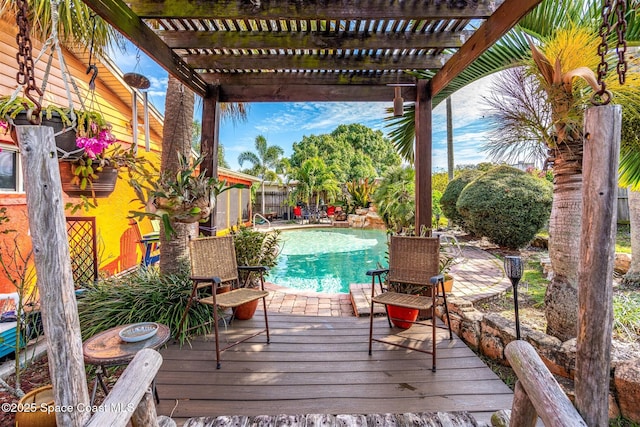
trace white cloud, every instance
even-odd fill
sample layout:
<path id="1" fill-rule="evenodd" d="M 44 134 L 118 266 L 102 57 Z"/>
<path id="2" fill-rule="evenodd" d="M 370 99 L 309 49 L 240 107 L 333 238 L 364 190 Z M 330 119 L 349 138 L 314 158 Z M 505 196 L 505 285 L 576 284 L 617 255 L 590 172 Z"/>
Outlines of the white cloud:
<path id="1" fill-rule="evenodd" d="M 460 128 L 481 119 L 488 114 L 483 98 L 487 96 L 493 83 L 494 76 L 488 76 L 477 81 L 461 89 L 452 95 L 452 119 L 454 127 L 454 135 L 456 128 Z M 442 102 L 433 110 L 433 121 L 434 131 L 446 131 L 446 103 Z"/>

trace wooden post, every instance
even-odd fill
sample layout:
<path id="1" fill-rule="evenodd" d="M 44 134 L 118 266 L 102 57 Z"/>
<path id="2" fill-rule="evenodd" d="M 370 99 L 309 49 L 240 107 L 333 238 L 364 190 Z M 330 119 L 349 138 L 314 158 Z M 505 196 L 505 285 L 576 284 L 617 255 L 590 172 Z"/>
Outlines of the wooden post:
<path id="1" fill-rule="evenodd" d="M 152 391 L 150 387 L 143 395 L 130 420 L 133 427 L 141 427 L 156 426 L 159 424 Z"/>
<path id="2" fill-rule="evenodd" d="M 532 346 L 527 341 L 516 340 L 509 343 L 505 349 L 505 355 L 510 365 L 516 374 L 521 388 L 527 395 L 527 399 L 522 399 L 521 393 L 514 397 L 510 426 L 528 426 L 525 421 L 530 419 L 530 410 L 529 404 L 533 406 L 546 427 L 579 427 L 587 425 L 548 369 L 544 364 Z M 516 424 L 521 421 L 525 424 Z"/>
<path id="3" fill-rule="evenodd" d="M 617 185 L 621 124 L 621 107 L 616 104 L 589 108 L 586 112 L 584 122 L 585 135 L 583 165 L 583 211 L 581 231 L 581 243 L 578 274 L 578 328 L 575 385 L 577 408 L 589 426 L 608 425 L 608 395 L 610 379 L 610 357 L 613 315 L 612 296 L 612 284 L 615 249 L 617 206 Z"/>
<path id="4" fill-rule="evenodd" d="M 208 96 L 203 99 L 202 123 L 201 134 L 201 152 L 205 154 L 205 159 L 202 166 L 207 169 L 207 176 L 218 177 L 218 154 L 220 114 L 219 97 L 219 86 L 209 86 L 208 91 Z M 204 236 L 215 235 L 216 217 L 217 210 L 214 203 L 214 207 L 208 220 L 200 224 L 200 231 Z"/>
<path id="5" fill-rule="evenodd" d="M 154 427 L 158 425 L 158 419 L 155 406 L 149 389 L 162 363 L 162 356 L 155 350 L 147 348 L 139 351 L 120 377 L 102 404 L 101 411 L 96 412 L 86 427 L 125 426 L 130 419 L 138 426 L 145 426 Z"/>
<path id="6" fill-rule="evenodd" d="M 537 420 L 537 413 L 533 404 L 529 398 L 521 382 L 517 381 L 515 386 L 514 397 L 510 419 L 510 426 L 515 427 L 535 427 Z"/>
<path id="7" fill-rule="evenodd" d="M 432 209 L 432 188 L 431 184 L 432 166 L 432 102 L 428 80 L 421 79 L 417 81 L 417 95 L 415 107 L 415 134 L 416 132 L 414 161 L 415 169 L 415 203 L 416 207 L 415 218 L 416 234 L 418 236 L 423 226 L 430 230 L 431 229 Z"/>
<path id="8" fill-rule="evenodd" d="M 53 388 L 55 405 L 62 407 L 80 408 L 89 406 L 89 397 L 84 367 L 80 329 L 73 281 L 58 162 L 52 128 L 43 126 L 16 126 L 23 166 L 27 207 L 41 309 L 43 327 L 47 342 L 48 363 Z M 60 411 L 56 413 L 57 426 L 83 426 L 91 414 L 87 411 L 73 410 L 69 412 Z"/>

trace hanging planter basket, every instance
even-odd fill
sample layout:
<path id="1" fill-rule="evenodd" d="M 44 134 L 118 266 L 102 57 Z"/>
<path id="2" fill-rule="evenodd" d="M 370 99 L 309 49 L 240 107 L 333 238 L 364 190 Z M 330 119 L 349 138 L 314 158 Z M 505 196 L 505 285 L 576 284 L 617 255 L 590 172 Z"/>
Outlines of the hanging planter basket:
<path id="1" fill-rule="evenodd" d="M 71 183 L 74 177 L 72 170 L 74 164 L 67 162 L 59 162 L 62 190 L 68 195 L 72 197 L 78 197 L 82 196 L 91 197 L 95 194 L 95 197 L 100 198 L 108 197 L 114 191 L 118 176 L 118 170 L 110 166 L 105 166 L 102 171 L 95 173 L 99 176 L 91 182 L 91 189 L 88 184 L 86 189 L 81 189 L 79 185 Z"/>
<path id="2" fill-rule="evenodd" d="M 67 160 L 74 160 L 79 158 L 83 155 L 84 150 L 78 148 L 76 144 L 76 132 L 74 128 L 66 127 L 65 126 L 59 112 L 52 112 L 50 119 L 43 115 L 41 126 L 48 126 L 53 128 L 54 134 L 59 134 L 55 136 L 55 141 L 58 152 L 58 157 Z M 20 112 L 13 120 L 14 125 L 31 125 L 32 123 L 28 120 L 26 112 Z M 13 127 L 11 131 L 11 137 L 17 145 L 17 136 Z"/>

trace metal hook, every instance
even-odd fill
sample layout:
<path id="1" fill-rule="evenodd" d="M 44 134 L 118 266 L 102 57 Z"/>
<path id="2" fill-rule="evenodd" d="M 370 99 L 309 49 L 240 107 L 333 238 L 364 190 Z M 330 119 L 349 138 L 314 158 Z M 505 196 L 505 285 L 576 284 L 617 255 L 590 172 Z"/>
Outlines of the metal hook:
<path id="1" fill-rule="evenodd" d="M 96 65 L 94 64 L 90 64 L 87 69 L 86 74 L 93 72 L 89 82 L 89 89 L 94 91 L 95 87 L 95 80 L 98 74 L 98 69 Z"/>

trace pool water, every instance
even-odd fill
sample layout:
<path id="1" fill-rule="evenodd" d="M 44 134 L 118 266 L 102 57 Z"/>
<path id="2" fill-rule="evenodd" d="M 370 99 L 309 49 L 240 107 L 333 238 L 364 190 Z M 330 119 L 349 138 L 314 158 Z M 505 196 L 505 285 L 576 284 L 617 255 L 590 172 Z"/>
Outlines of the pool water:
<path id="1" fill-rule="evenodd" d="M 348 293 L 350 283 L 367 283 L 371 280 L 365 271 L 387 265 L 386 254 L 387 248 L 385 232 L 380 230 L 348 229 L 316 229 L 312 230 L 294 230 L 281 232 L 281 253 L 278 258 L 278 265 L 271 270 L 268 277 L 269 281 L 281 286 L 302 290 L 329 293 Z"/>

